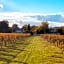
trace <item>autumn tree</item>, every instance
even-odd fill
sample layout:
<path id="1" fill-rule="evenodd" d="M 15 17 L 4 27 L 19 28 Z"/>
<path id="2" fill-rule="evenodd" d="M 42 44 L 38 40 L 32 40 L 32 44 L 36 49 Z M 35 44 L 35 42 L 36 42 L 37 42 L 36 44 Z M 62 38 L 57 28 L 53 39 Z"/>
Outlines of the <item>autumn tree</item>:
<path id="1" fill-rule="evenodd" d="M 42 22 L 40 26 L 38 27 L 37 32 L 40 33 L 47 33 L 48 29 L 48 22 Z"/>
<path id="2" fill-rule="evenodd" d="M 38 28 L 38 26 L 33 25 L 32 27 L 31 25 L 31 30 L 34 34 L 37 30 Z"/>

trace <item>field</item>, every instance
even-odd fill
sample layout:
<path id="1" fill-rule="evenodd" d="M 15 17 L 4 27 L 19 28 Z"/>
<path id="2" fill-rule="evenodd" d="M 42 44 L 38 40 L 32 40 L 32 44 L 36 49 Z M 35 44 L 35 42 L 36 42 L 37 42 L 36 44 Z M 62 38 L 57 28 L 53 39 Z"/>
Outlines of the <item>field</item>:
<path id="1" fill-rule="evenodd" d="M 21 36 L 17 34 L 16 34 L 12 36 L 16 36 L 11 39 L 11 36 L 10 38 L 8 34 L 8 38 L 5 39 L 4 42 L 3 41 L 3 40 L 0 41 L 3 42 L 4 44 L 1 44 L 0 51 L 0 64 L 64 64 L 64 54 L 63 50 L 53 44 L 49 42 L 43 38 L 40 37 L 42 36 L 31 36 L 28 34 L 29 35 L 25 34 L 24 36 Z M 2 35 L 1 34 L 1 39 L 2 39 Z M 10 41 L 7 40 L 10 39 Z M 3 45 L 5 44 L 6 42 L 6 45 Z"/>
<path id="2" fill-rule="evenodd" d="M 55 45 L 63 50 L 64 50 L 64 35 L 54 34 L 41 34 L 41 37 L 45 40 L 46 40 L 50 43 L 56 44 Z"/>

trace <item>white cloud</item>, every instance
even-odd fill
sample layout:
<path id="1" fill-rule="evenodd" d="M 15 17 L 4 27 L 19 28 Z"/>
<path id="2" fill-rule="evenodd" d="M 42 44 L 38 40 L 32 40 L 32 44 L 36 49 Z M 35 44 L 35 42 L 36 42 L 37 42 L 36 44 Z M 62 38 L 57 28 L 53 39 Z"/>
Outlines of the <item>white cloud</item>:
<path id="1" fill-rule="evenodd" d="M 38 24 L 38 26 L 40 22 L 41 24 L 42 20 L 40 20 L 36 19 L 39 17 L 30 17 L 32 16 L 36 16 L 41 15 L 43 14 L 37 13 L 27 13 L 15 12 L 10 12 L 4 13 L 0 12 L 0 20 L 6 19 L 9 20 L 9 25 L 12 26 L 14 24 L 18 24 L 20 28 L 23 24 L 25 24 L 29 23 L 36 25 Z M 51 21 L 48 21 L 49 25 L 49 26 L 53 27 L 60 26 L 64 26 L 64 23 Z M 45 15 L 43 15 L 43 16 L 44 16 Z M 34 23 L 32 23 L 32 22 L 33 22 Z"/>
<path id="2" fill-rule="evenodd" d="M 60 22 L 54 22 L 48 21 L 49 25 L 49 27 L 57 27 L 64 26 L 64 23 Z"/>
<path id="3" fill-rule="evenodd" d="M 3 4 L 0 4 L 0 8 L 3 8 L 4 7 Z"/>

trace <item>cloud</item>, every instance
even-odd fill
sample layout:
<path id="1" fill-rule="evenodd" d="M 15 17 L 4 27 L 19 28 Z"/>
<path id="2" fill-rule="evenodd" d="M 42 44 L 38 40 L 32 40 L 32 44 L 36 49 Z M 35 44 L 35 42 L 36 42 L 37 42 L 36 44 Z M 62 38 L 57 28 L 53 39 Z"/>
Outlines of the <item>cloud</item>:
<path id="1" fill-rule="evenodd" d="M 0 4 L 0 8 L 3 8 L 4 7 L 3 4 Z"/>
<path id="2" fill-rule="evenodd" d="M 14 12 L 8 12 L 6 13 L 2 12 L 4 13 L 0 12 L 0 20 L 3 20 L 4 19 L 9 21 L 9 25 L 12 26 L 14 24 L 18 24 L 19 26 L 20 27 L 25 24 L 31 23 L 29 24 L 34 25 L 40 25 L 41 22 L 45 21 L 45 18 L 47 18 L 47 22 L 49 23 L 49 27 L 55 27 L 60 26 L 64 26 L 64 22 L 63 21 L 64 17 L 61 15 L 45 15 L 47 16 L 37 13 L 28 13 Z M 52 21 L 51 19 L 52 17 Z M 55 18 L 56 18 L 56 19 L 55 20 Z M 50 20 L 51 20 L 51 21 L 50 22 Z M 59 21 L 56 21 L 57 20 Z M 61 22 L 61 20 L 62 20 L 62 21 Z"/>
<path id="3" fill-rule="evenodd" d="M 49 27 L 57 27 L 64 26 L 64 23 L 60 22 L 56 22 L 52 21 L 54 22 L 48 21 L 49 25 Z"/>

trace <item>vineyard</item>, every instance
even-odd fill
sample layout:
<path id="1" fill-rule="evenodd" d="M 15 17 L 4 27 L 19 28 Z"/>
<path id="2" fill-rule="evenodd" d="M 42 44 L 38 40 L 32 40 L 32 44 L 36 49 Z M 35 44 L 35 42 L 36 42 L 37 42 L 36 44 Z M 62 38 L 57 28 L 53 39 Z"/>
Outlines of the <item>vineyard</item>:
<path id="1" fill-rule="evenodd" d="M 16 33 L 18 34 L 14 33 L 9 34 L 11 33 L 0 33 L 0 45 L 1 49 L 3 47 L 10 46 L 8 45 L 13 44 L 15 46 L 16 41 L 22 38 L 23 39 L 26 37 L 30 36 L 30 34 L 26 34 L 25 32 L 24 34 Z"/>
<path id="2" fill-rule="evenodd" d="M 2 33 L 4 34 L 0 33 L 0 64 L 64 64 L 64 55 L 63 50 L 60 49 L 59 46 L 62 42 L 63 45 L 63 38 L 61 41 L 60 37 L 64 37 L 59 35 L 58 36 L 56 35 L 43 34 L 39 36 L 32 36 L 28 33 L 29 34 L 23 33 L 19 34 L 21 33 L 10 33 L 12 34 L 8 33 Z M 58 39 L 59 40 L 58 42 L 56 41 L 57 39 L 55 41 L 53 40 L 51 40 L 51 38 L 54 39 L 52 37 L 54 36 L 54 38 L 59 38 Z M 59 45 L 58 43 L 59 42 Z"/>
<path id="3" fill-rule="evenodd" d="M 55 45 L 63 50 L 64 50 L 64 35 L 60 35 L 52 34 L 41 34 L 41 37 L 45 40 L 46 40 L 51 43 L 55 44 Z"/>

